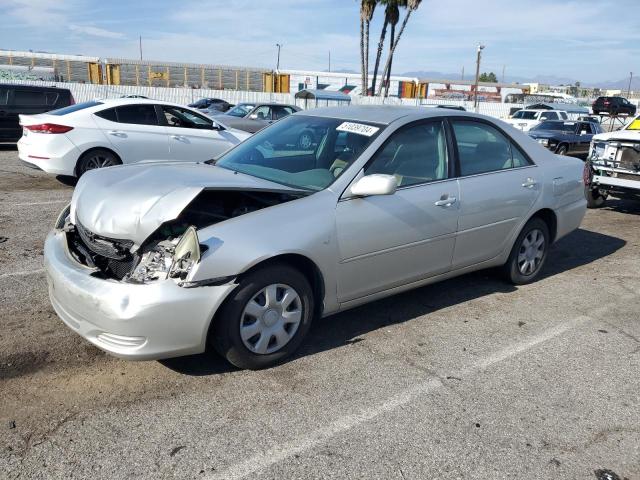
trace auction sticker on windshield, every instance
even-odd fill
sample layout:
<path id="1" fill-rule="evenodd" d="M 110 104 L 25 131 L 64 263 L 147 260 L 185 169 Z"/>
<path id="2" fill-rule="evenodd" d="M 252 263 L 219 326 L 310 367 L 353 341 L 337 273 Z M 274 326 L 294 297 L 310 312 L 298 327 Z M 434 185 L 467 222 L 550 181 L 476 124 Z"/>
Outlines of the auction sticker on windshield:
<path id="1" fill-rule="evenodd" d="M 336 128 L 337 131 L 341 131 L 353 133 L 370 137 L 376 133 L 380 128 L 364 124 L 357 123 L 351 122 L 344 122 Z"/>

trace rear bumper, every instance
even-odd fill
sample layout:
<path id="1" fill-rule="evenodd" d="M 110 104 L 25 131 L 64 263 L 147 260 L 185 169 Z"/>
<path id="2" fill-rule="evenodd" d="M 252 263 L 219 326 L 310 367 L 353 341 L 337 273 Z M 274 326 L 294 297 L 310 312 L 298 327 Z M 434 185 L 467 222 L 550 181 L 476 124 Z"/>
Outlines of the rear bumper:
<path id="1" fill-rule="evenodd" d="M 102 279 L 92 276 L 93 270 L 79 264 L 69 256 L 65 233 L 53 230 L 47 237 L 44 248 L 45 266 L 51 303 L 56 312 L 68 327 L 101 349 L 118 357 L 135 360 L 150 360 L 199 353 L 205 350 L 209 324 L 216 311 L 229 293 L 235 288 L 235 284 L 205 287 L 187 288 L 180 287 L 172 279 L 145 285 L 137 285 Z"/>
<path id="2" fill-rule="evenodd" d="M 555 240 L 558 240 L 571 232 L 579 228 L 586 213 L 587 207 L 586 198 L 583 197 L 576 201 L 563 206 L 556 209 L 557 229 Z"/>
<path id="3" fill-rule="evenodd" d="M 637 176 L 637 180 L 632 180 L 632 179 L 612 177 L 603 175 L 594 175 L 592 179 L 592 184 L 606 186 L 610 187 L 636 190 L 640 191 L 640 175 Z"/>
<path id="4" fill-rule="evenodd" d="M 73 176 L 75 173 L 75 167 L 80 154 L 79 149 L 69 140 L 63 135 L 55 135 L 57 138 L 53 141 L 40 145 L 36 143 L 27 143 L 23 136 L 17 143 L 18 152 L 20 160 L 34 167 L 51 174 Z"/>

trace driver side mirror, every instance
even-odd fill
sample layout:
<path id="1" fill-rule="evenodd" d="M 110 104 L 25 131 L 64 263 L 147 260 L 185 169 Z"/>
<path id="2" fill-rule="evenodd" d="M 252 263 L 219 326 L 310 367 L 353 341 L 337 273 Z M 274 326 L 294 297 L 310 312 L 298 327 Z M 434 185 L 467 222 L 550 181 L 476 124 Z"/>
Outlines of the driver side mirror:
<path id="1" fill-rule="evenodd" d="M 379 174 L 372 174 L 361 177 L 351 188 L 350 191 L 352 195 L 360 197 L 382 195 L 389 195 L 394 194 L 397 188 L 397 180 L 393 175 Z"/>

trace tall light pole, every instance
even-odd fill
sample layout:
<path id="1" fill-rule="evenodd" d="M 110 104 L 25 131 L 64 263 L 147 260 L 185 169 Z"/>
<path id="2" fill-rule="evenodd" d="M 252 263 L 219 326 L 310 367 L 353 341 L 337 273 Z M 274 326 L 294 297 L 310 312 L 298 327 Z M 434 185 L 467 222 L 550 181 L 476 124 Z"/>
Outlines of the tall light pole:
<path id="1" fill-rule="evenodd" d="M 142 38 L 143 37 L 139 36 L 139 45 L 140 61 L 144 60 L 143 59 L 142 50 Z"/>
<path id="2" fill-rule="evenodd" d="M 629 98 L 631 89 L 632 80 L 633 76 L 633 72 L 630 72 L 630 76 L 629 83 L 628 87 L 627 98 Z"/>
<path id="3" fill-rule="evenodd" d="M 276 46 L 278 50 L 277 51 L 277 62 L 276 71 L 279 71 L 280 53 L 282 45 L 282 44 L 277 43 Z"/>
<path id="4" fill-rule="evenodd" d="M 477 101 L 478 93 L 478 87 L 480 71 L 481 53 L 485 46 L 480 43 L 477 47 L 477 51 L 476 74 L 475 79 L 474 102 L 474 111 L 478 112 L 478 99 Z"/>

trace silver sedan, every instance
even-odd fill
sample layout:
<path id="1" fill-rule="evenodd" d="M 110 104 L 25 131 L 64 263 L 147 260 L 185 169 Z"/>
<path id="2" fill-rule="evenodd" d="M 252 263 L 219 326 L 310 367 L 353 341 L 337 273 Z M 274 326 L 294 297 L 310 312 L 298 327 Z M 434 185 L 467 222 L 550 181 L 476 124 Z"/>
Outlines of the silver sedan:
<path id="1" fill-rule="evenodd" d="M 211 162 L 187 164 L 138 164 L 88 172 L 78 183 L 70 206 L 62 212 L 45 244 L 45 259 L 51 302 L 62 321 L 89 341 L 116 356 L 132 359 L 155 359 L 203 352 L 210 344 L 231 363 L 243 368 L 266 368 L 289 356 L 300 346 L 314 318 L 329 315 L 396 293 L 480 269 L 500 267 L 508 282 L 526 284 L 540 277 L 550 244 L 579 227 L 586 210 L 582 161 L 555 155 L 502 121 L 470 113 L 435 109 L 384 107 L 346 107 L 297 112 L 256 134 Z M 308 130 L 319 139 L 303 148 L 291 139 Z"/>

